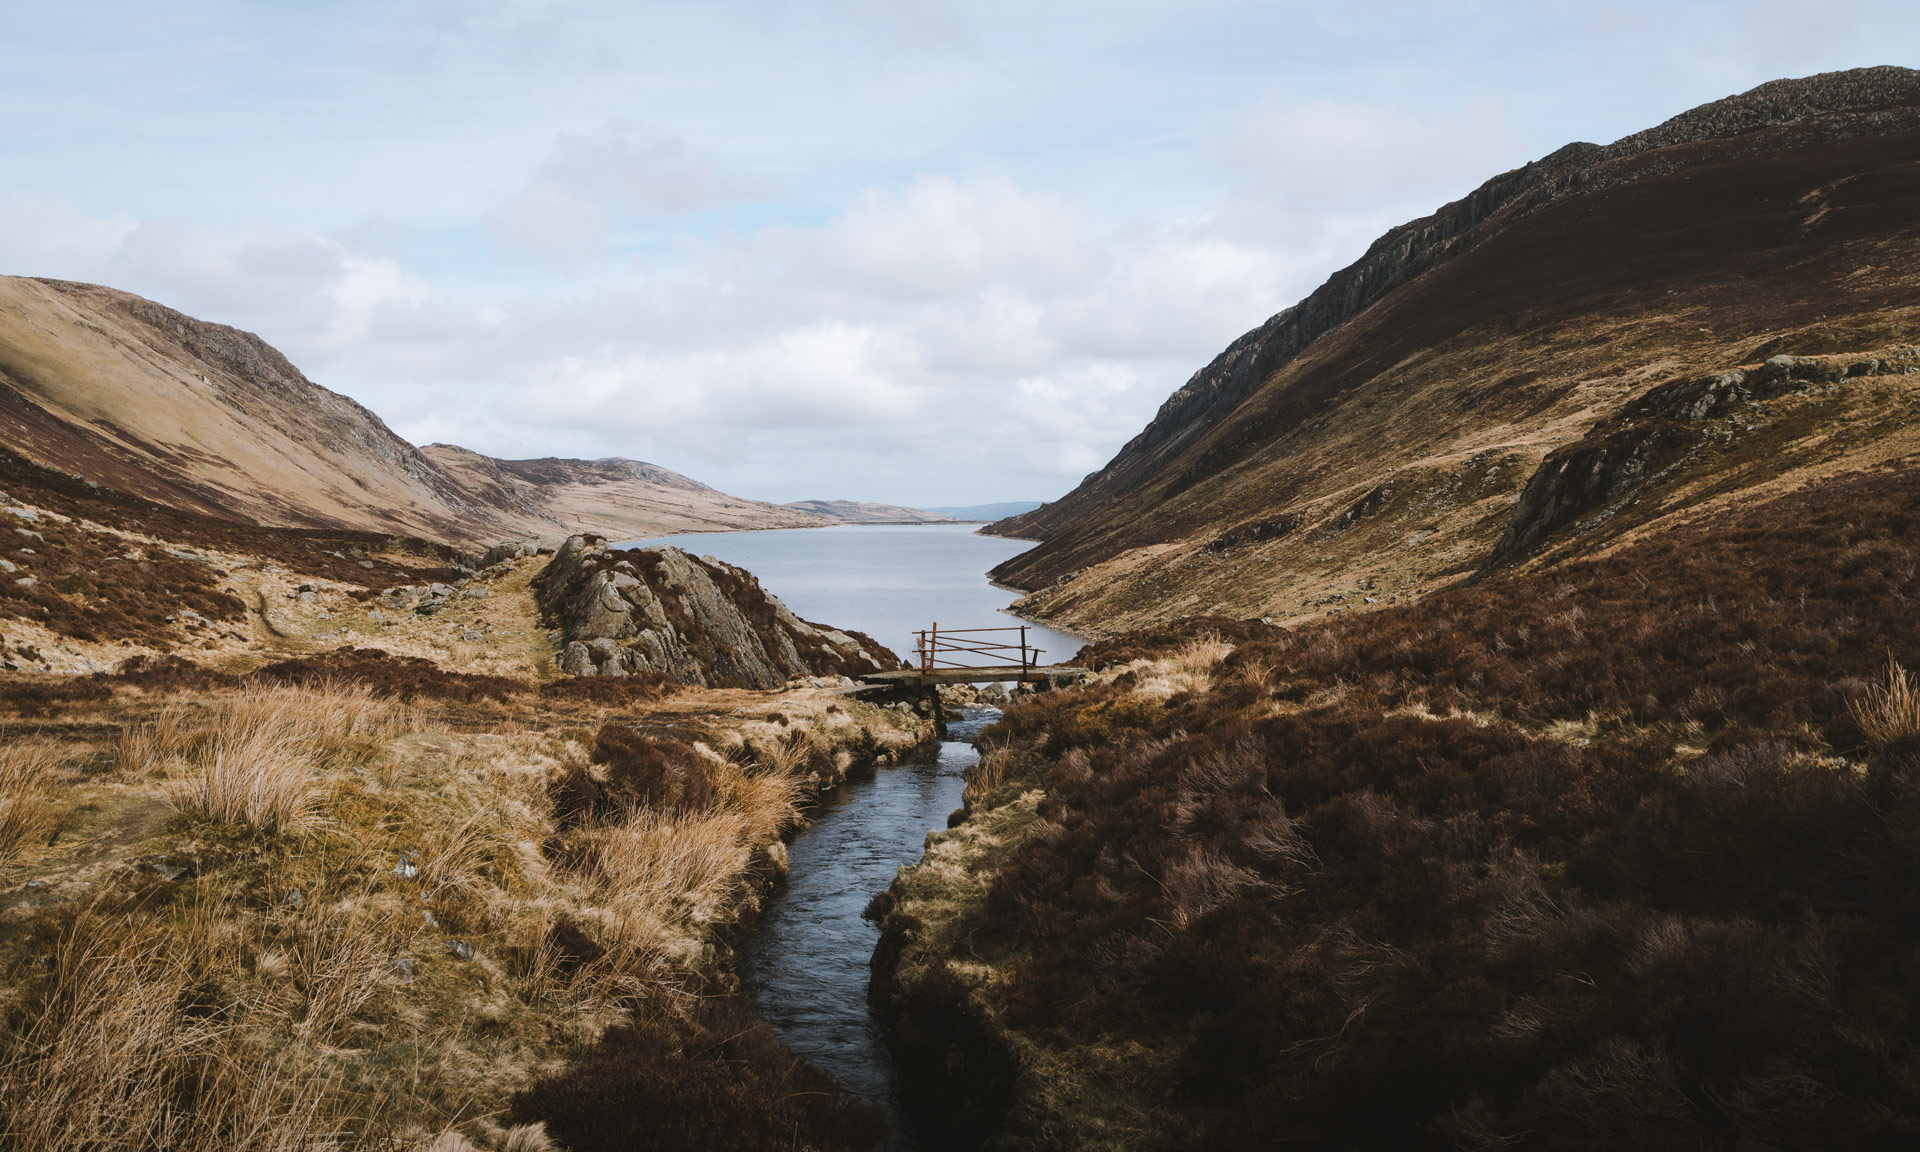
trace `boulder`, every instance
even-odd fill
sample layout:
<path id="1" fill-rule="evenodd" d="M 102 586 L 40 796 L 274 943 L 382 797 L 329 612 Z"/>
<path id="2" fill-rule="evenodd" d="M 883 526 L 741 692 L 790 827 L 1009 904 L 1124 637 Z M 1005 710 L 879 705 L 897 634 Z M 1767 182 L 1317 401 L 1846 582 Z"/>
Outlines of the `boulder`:
<path id="1" fill-rule="evenodd" d="M 804 622 L 760 586 L 751 573 L 706 556 L 698 558 L 672 546 L 615 551 L 599 536 L 577 535 L 564 541 L 534 584 L 544 616 L 561 634 L 560 670 L 576 675 L 621 675 L 653 671 L 695 685 L 779 688 L 795 677 L 857 675 L 899 666 L 897 657 L 865 635 Z"/>
<path id="2" fill-rule="evenodd" d="M 578 641 L 573 641 L 566 644 L 558 658 L 558 667 L 562 672 L 576 676 L 589 676 L 597 674 L 597 668 L 586 645 Z"/>
<path id="3" fill-rule="evenodd" d="M 484 569 L 503 562 L 515 560 L 535 554 L 535 545 L 527 541 L 503 541 L 489 549 L 481 558 L 479 567 Z"/>

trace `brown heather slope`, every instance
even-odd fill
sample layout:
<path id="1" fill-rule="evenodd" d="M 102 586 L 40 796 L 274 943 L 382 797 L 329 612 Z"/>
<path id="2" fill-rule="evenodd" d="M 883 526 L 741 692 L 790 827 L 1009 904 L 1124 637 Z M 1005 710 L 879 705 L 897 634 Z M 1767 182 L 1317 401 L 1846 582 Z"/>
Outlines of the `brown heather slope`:
<path id="1" fill-rule="evenodd" d="M 1839 368 L 1880 359 L 1868 382 L 1835 382 L 1804 366 L 1786 391 L 1734 397 L 1685 433 L 1687 447 L 1643 451 L 1629 470 L 1660 456 L 1652 471 L 1600 480 L 1573 504 L 1586 511 L 1501 552 L 1509 565 L 1574 534 L 1591 551 L 1631 527 L 1641 532 L 1914 452 L 1911 389 L 1897 356 L 1920 338 L 1920 73 L 1882 67 L 1772 83 L 1605 147 L 1573 144 L 1385 237 L 1313 295 L 1239 340 L 1171 397 L 1146 430 L 1066 498 L 992 529 L 1044 542 L 994 571 L 999 580 L 1034 591 L 1021 610 L 1097 636 L 1195 612 L 1288 619 L 1421 594 L 1485 568 L 1544 457 L 1617 417 L 1643 396 L 1780 354 L 1837 354 Z"/>
<path id="2" fill-rule="evenodd" d="M 1420 601 L 1283 628 L 1205 620 L 1098 644 L 1081 653 L 1094 682 L 1021 702 L 986 734 L 966 788 L 966 814 L 873 907 L 886 929 L 875 959 L 875 1003 L 891 1020 L 909 1095 L 935 1118 L 933 1148 L 1012 1150 L 1580 1150 L 1906 1149 L 1920 1146 L 1920 888 L 1920 696 L 1907 669 L 1920 667 L 1920 470 L 1911 461 L 1813 486 L 1542 572 L 1507 570 Z"/>
<path id="3" fill-rule="evenodd" d="M 251 333 L 200 321 L 126 292 L 62 281 L 0 276 L 0 443 L 28 458 L 128 493 L 203 515 L 283 527 L 331 528 L 414 535 L 455 543 L 490 543 L 504 536 L 558 537 L 584 529 L 625 537 L 735 528 L 812 526 L 823 521 L 775 505 L 738 500 L 660 468 L 631 461 L 499 461 L 447 445 L 417 450 L 357 402 L 312 383 L 280 353 Z"/>

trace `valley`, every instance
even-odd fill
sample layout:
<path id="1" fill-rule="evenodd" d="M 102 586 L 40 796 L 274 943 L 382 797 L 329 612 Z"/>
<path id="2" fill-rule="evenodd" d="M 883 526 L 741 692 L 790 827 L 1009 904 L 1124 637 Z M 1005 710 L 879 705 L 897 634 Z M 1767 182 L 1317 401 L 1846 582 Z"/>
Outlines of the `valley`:
<path id="1" fill-rule="evenodd" d="M 0 1148 L 403 1149 L 412 1152 L 785 1148 L 828 1150 L 1902 1148 L 1920 1139 L 1914 856 L 1920 845 L 1920 73 L 1886 66 L 1772 82 L 1605 145 L 1570 144 L 1404 226 L 1203 366 L 1108 463 L 1052 503 L 921 508 L 853 500 L 751 501 L 627 458 L 502 460 L 446 443 L 415 447 L 256 337 L 113 289 L 53 279 L 0 278 L 0 1097 Z M 1048 658 L 1085 668 L 1085 682 L 1020 691 L 862 687 L 859 678 L 899 667 L 914 632 L 1027 621 Z"/>

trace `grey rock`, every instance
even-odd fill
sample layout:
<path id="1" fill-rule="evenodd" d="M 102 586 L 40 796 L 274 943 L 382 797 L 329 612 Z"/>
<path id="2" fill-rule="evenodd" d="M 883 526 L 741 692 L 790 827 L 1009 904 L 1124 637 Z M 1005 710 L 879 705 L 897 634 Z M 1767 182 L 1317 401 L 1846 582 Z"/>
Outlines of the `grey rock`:
<path id="1" fill-rule="evenodd" d="M 405 983 L 413 981 L 416 974 L 416 965 L 412 959 L 401 957 L 389 961 L 384 970 L 385 974 L 394 978 L 400 982 Z"/>
<path id="2" fill-rule="evenodd" d="M 465 599 L 484 599 L 490 597 L 490 590 L 483 588 L 468 587 L 461 590 L 459 596 Z"/>
<path id="3" fill-rule="evenodd" d="M 472 960 L 475 950 L 468 944 L 457 939 L 447 941 L 445 947 L 446 952 L 450 955 L 463 962 Z"/>
<path id="4" fill-rule="evenodd" d="M 535 546 L 529 541 L 504 541 L 489 549 L 481 558 L 480 567 L 485 568 L 507 561 L 515 560 L 534 554 Z"/>
<path id="5" fill-rule="evenodd" d="M 40 516 L 32 510 L 21 507 L 8 507 L 3 510 L 13 516 L 31 523 L 40 523 Z"/>
<path id="6" fill-rule="evenodd" d="M 10 574 L 18 571 L 17 566 L 10 561 L 0 559 L 0 573 L 5 573 Z"/>
<path id="7" fill-rule="evenodd" d="M 25 577 L 14 580 L 14 582 L 17 586 L 26 587 L 31 587 L 37 585 L 37 579 L 33 577 Z"/>
<path id="8" fill-rule="evenodd" d="M 543 573 L 542 609 L 561 623 L 562 670 L 577 675 L 657 671 L 684 683 L 779 688 L 795 677 L 867 672 L 897 665 L 894 655 L 867 638 L 801 621 L 744 570 L 668 546 L 615 552 L 598 536 L 577 535 L 564 541 Z"/>
<path id="9" fill-rule="evenodd" d="M 297 598 L 300 602 L 309 604 L 318 603 L 320 599 L 319 593 L 309 591 L 297 592 Z"/>
<path id="10" fill-rule="evenodd" d="M 407 880 L 418 876 L 418 866 L 411 861 L 408 853 L 401 852 L 395 865 L 391 870 L 391 874 L 400 879 Z"/>
<path id="11" fill-rule="evenodd" d="M 462 633 L 461 637 L 462 641 L 470 642 L 484 640 L 486 635 L 479 631 L 469 630 Z"/>
<path id="12" fill-rule="evenodd" d="M 578 641 L 572 641 L 565 646 L 557 661 L 559 669 L 565 673 L 577 676 L 587 676 L 596 675 L 598 670 L 585 643 Z"/>

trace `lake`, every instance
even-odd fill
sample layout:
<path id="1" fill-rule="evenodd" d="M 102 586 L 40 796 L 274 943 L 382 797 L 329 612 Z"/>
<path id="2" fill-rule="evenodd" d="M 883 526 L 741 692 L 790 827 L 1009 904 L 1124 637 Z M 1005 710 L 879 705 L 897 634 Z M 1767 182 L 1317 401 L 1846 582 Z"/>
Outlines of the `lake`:
<path id="1" fill-rule="evenodd" d="M 678 535 L 622 544 L 627 547 L 667 544 L 746 568 L 798 615 L 815 623 L 862 631 L 907 659 L 913 650 L 913 633 L 939 623 L 941 630 L 1016 626 L 1024 622 L 1003 611 L 1019 593 L 996 587 L 984 576 L 991 567 L 1034 546 L 1033 542 L 975 535 L 976 524 L 844 525 L 825 528 Z M 1041 663 L 1066 663 L 1085 642 L 1082 638 L 1030 623 L 1029 642 L 1043 649 Z"/>

